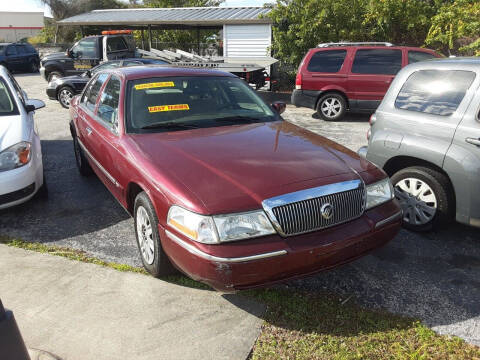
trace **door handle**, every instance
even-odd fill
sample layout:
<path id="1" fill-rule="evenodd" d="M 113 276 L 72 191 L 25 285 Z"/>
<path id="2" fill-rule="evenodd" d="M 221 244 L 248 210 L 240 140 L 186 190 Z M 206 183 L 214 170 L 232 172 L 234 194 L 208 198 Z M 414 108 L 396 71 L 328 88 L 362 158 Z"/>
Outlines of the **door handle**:
<path id="1" fill-rule="evenodd" d="M 86 127 L 86 131 L 88 135 L 91 135 L 92 131 L 93 130 L 89 127 Z"/>
<path id="2" fill-rule="evenodd" d="M 477 139 L 473 138 L 467 138 L 464 140 L 468 143 L 478 146 L 480 146 L 480 138 Z"/>

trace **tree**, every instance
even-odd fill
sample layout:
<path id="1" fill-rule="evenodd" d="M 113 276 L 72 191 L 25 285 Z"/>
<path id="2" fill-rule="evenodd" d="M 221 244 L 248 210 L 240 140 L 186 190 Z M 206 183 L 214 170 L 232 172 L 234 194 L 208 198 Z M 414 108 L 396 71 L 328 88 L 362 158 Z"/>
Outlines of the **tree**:
<path id="1" fill-rule="evenodd" d="M 426 44 L 445 50 L 450 54 L 458 50 L 461 53 L 470 55 L 475 54 L 480 55 L 480 2 L 477 0 L 456 0 L 452 3 L 443 4 L 434 17 L 426 39 Z"/>
<path id="2" fill-rule="evenodd" d="M 435 2 L 422 1 L 418 0 L 370 0 L 366 9 L 363 24 L 368 30 L 368 38 L 372 40 L 383 41 L 389 41 L 395 44 L 400 45 L 419 46 L 423 44 L 431 23 L 431 17 L 435 14 L 436 8 Z"/>

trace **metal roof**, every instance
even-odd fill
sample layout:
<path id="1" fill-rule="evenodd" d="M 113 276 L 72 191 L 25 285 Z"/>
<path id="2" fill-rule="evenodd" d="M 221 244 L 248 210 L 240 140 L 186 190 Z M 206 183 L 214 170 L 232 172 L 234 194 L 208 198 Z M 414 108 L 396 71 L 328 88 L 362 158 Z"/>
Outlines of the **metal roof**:
<path id="1" fill-rule="evenodd" d="M 95 10 L 91 12 L 78 15 L 58 21 L 60 25 L 163 25 L 167 24 L 178 25 L 195 25 L 200 26 L 205 25 L 214 26 L 220 26 L 224 24 L 238 24 L 271 23 L 271 19 L 259 17 L 269 13 L 272 9 L 260 7 L 192 7 L 188 8 L 139 8 L 119 9 Z"/>

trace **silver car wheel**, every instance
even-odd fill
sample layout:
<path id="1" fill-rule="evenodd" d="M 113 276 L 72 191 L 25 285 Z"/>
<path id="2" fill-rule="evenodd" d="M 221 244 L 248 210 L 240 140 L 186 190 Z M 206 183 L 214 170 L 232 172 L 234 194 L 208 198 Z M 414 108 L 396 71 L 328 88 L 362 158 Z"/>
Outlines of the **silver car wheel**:
<path id="1" fill-rule="evenodd" d="M 321 105 L 321 110 L 323 115 L 329 118 L 334 118 L 340 113 L 342 109 L 342 105 L 338 99 L 333 97 L 329 97 L 324 100 Z"/>
<path id="2" fill-rule="evenodd" d="M 437 199 L 431 187 L 425 182 L 416 178 L 405 178 L 395 184 L 395 197 L 400 203 L 403 210 L 404 216 L 403 220 L 409 224 L 414 225 L 424 225 L 432 221 L 437 211 Z"/>
<path id="3" fill-rule="evenodd" d="M 155 256 L 154 253 L 154 242 L 152 228 L 152 224 L 150 220 L 149 216 L 146 210 L 143 206 L 138 206 L 136 214 L 136 227 L 137 235 L 142 256 L 145 262 L 149 265 L 153 264 Z"/>
<path id="4" fill-rule="evenodd" d="M 61 89 L 61 90 L 58 97 L 59 97 L 59 100 L 64 106 L 69 107 L 71 99 L 72 99 L 74 95 L 73 94 L 70 90 L 63 88 L 65 89 Z"/>

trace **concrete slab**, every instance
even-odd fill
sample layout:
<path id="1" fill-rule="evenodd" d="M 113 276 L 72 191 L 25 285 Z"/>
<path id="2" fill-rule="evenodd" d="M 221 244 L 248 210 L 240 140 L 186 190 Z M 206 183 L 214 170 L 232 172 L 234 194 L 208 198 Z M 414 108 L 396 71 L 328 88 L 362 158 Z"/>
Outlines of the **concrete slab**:
<path id="1" fill-rule="evenodd" d="M 153 359 L 246 359 L 260 331 L 262 322 L 259 317 L 264 313 L 264 306 L 239 295 L 223 295 L 213 291 L 193 289 L 172 284 L 142 274 L 126 273 L 99 266 L 0 245 L 0 295 L 5 307 L 13 311 L 27 347 L 45 350 L 66 360 Z"/>

